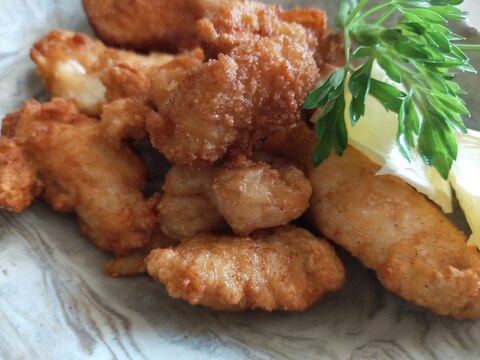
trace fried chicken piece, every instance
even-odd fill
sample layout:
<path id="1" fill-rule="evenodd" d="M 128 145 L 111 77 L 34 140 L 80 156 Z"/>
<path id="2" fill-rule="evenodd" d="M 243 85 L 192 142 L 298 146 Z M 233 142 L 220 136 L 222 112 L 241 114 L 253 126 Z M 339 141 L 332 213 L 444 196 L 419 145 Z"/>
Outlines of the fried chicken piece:
<path id="1" fill-rule="evenodd" d="M 313 224 L 326 236 L 346 249 L 366 266 L 375 270 L 380 281 L 390 291 L 408 300 L 442 315 L 449 315 L 461 319 L 480 318 L 480 252 L 466 245 L 467 237 L 455 227 L 435 205 L 400 179 L 390 176 L 375 176 L 380 168 L 357 150 L 349 147 L 341 158 L 334 154 L 318 168 L 312 168 L 309 156 L 304 155 L 310 153 L 315 142 L 315 134 L 304 127 L 297 129 L 283 140 L 277 139 L 269 144 L 269 149 L 275 153 L 288 143 L 288 151 L 305 160 L 313 190 L 310 212 Z"/>
<path id="2" fill-rule="evenodd" d="M 177 248 L 154 250 L 147 259 L 147 269 L 149 274 L 165 285 L 170 296 L 183 299 L 192 304 L 199 304 L 215 310 L 226 311 L 240 311 L 257 308 L 267 310 L 302 311 L 319 301 L 325 293 L 335 291 L 343 285 L 345 278 L 344 268 L 332 248 L 326 241 L 317 238 L 305 230 L 289 226 L 269 231 L 259 232 L 249 237 L 237 237 L 206 234 L 183 240 Z"/>
<path id="3" fill-rule="evenodd" d="M 21 109 L 15 113 L 7 115 L 3 122 L 2 133 L 16 144 L 38 177 L 43 196 L 55 210 L 63 212 L 77 212 L 81 229 L 98 247 L 120 255 L 143 246 L 148 242 L 155 220 L 154 214 L 141 192 L 145 184 L 146 170 L 141 158 L 133 152 L 127 144 L 123 143 L 113 147 L 104 137 L 101 122 L 81 114 L 72 102 L 58 98 L 49 103 L 41 104 L 33 100 L 27 101 Z"/>
<path id="4" fill-rule="evenodd" d="M 304 173 L 289 161 L 258 154 L 255 158 L 256 162 L 249 160 L 242 156 L 238 157 L 217 171 L 212 189 L 212 196 L 215 205 L 237 235 L 246 235 L 257 229 L 273 227 L 284 225 L 301 216 L 309 206 L 309 201 L 312 191 L 310 183 L 305 177 Z"/>
<path id="5" fill-rule="evenodd" d="M 198 41 L 195 31 L 195 23 L 200 19 L 215 11 L 219 7 L 230 2 L 229 0 L 107 0 L 100 1 L 92 0 L 83 0 L 83 5 L 91 25 L 99 38 L 108 44 L 125 48 L 147 51 L 158 49 L 172 51 L 191 49 L 198 45 Z"/>
<path id="6" fill-rule="evenodd" d="M 222 158 L 227 152 L 248 154 L 257 140 L 300 121 L 300 107 L 305 97 L 318 78 L 318 71 L 311 51 L 305 45 L 285 36 L 269 38 L 263 38 L 240 46 L 234 49 L 229 56 L 220 56 L 218 60 L 213 60 L 196 68 L 183 79 L 172 93 L 164 111 L 147 118 L 147 128 L 151 136 L 153 145 L 163 153 L 173 163 L 198 167 L 208 165 Z"/>
<path id="7" fill-rule="evenodd" d="M 203 47 L 207 52 L 209 56 L 216 56 L 220 54 L 228 54 L 235 48 L 243 44 L 247 44 L 254 40 L 271 37 L 282 36 L 288 37 L 294 42 L 304 44 L 311 49 L 314 50 L 318 44 L 317 38 L 321 35 L 315 32 L 326 30 L 326 17 L 324 12 L 316 9 L 310 9 L 311 13 L 317 15 L 314 30 L 294 21 L 294 16 L 288 16 L 291 12 L 283 12 L 279 5 L 267 5 L 259 2 L 240 0 L 219 8 L 212 15 L 201 20 L 197 24 L 197 31 Z"/>
<path id="8" fill-rule="evenodd" d="M 0 137 L 0 208 L 15 212 L 21 212 L 29 206 L 36 196 L 38 190 L 36 173 L 25 158 L 21 150 L 13 140 Z"/>
<path id="9" fill-rule="evenodd" d="M 132 98 L 140 102 L 159 108 L 163 106 L 170 92 L 174 90 L 179 81 L 182 80 L 191 69 L 201 64 L 205 58 L 202 49 L 196 49 L 192 51 L 176 55 L 168 61 L 164 62 L 156 62 L 154 57 L 147 67 L 139 62 L 138 64 L 120 63 L 106 69 L 101 79 L 106 89 L 106 99 L 108 103 L 117 99 L 128 98 Z M 154 55 L 149 55 L 149 58 Z"/>
<path id="10" fill-rule="evenodd" d="M 148 55 L 142 55 L 131 52 L 108 48 L 99 41 L 82 34 L 58 30 L 54 30 L 34 44 L 30 52 L 32 60 L 36 63 L 38 73 L 44 82 L 46 87 L 53 95 L 74 101 L 80 110 L 90 115 L 99 115 L 102 107 L 106 102 L 121 98 L 134 98 L 145 103 L 151 98 L 151 79 L 160 71 L 166 68 L 180 72 L 185 75 L 188 69 L 201 63 L 203 59 L 203 52 L 199 50 L 175 56 L 169 54 L 155 53 Z"/>
<path id="11" fill-rule="evenodd" d="M 193 236 L 199 233 L 212 231 L 221 229 L 225 227 L 225 223 L 219 212 L 210 199 L 210 194 L 213 181 L 214 172 L 213 168 L 208 168 L 196 171 L 183 166 L 173 166 L 167 174 L 165 183 L 163 187 L 164 193 L 156 209 L 158 213 L 158 221 L 163 232 L 167 235 L 175 239 L 180 239 Z"/>
<path id="12" fill-rule="evenodd" d="M 143 140 L 147 137 L 146 124 L 146 119 L 148 115 L 152 110 L 148 107 L 132 99 L 128 98 L 129 99 L 120 99 L 104 105 L 102 112 L 100 125 L 103 138 L 116 148 L 120 148 L 123 140 L 126 139 Z"/>

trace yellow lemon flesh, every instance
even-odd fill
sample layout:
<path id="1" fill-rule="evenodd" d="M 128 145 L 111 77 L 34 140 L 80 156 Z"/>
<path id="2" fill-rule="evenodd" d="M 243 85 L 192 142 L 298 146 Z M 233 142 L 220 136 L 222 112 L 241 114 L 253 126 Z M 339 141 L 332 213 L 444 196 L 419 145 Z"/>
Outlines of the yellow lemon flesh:
<path id="1" fill-rule="evenodd" d="M 472 234 L 468 242 L 468 245 L 480 247 L 480 132 L 470 130 L 468 134 L 461 134 L 457 135 L 459 150 L 457 159 L 452 168 L 449 179 L 451 184 L 455 191 L 458 200 L 472 231 Z"/>
<path id="2" fill-rule="evenodd" d="M 411 163 L 403 157 L 396 144 L 396 135 L 398 127 L 397 114 L 388 111 L 373 97 L 369 96 L 366 105 L 365 116 L 352 128 L 348 111 L 351 98 L 347 90 L 347 104 L 345 117 L 349 136 L 349 143 L 382 167 L 378 175 L 391 175 L 399 177 L 439 205 L 445 213 L 452 212 L 452 198 L 451 187 L 448 181 L 444 180 L 435 169 L 426 165 L 418 154 L 413 154 Z M 375 64 L 372 71 L 372 77 L 385 82 L 390 82 L 383 71 Z M 395 87 L 399 84 L 392 83 Z"/>

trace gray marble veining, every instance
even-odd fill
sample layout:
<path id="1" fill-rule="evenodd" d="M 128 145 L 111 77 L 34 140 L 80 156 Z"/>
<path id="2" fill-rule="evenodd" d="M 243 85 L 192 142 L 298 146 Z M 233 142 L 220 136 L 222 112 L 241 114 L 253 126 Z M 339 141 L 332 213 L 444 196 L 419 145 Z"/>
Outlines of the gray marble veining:
<path id="1" fill-rule="evenodd" d="M 74 216 L 53 213 L 44 203 L 37 203 L 20 216 L 0 211 L 0 359 L 11 359 L 257 359 L 478 359 L 480 355 L 480 321 L 461 321 L 440 317 L 406 302 L 387 292 L 380 286 L 373 273 L 364 268 L 347 254 L 339 250 L 348 270 L 348 284 L 338 293 L 329 296 L 316 307 L 304 313 L 294 314 L 253 312 L 244 314 L 215 313 L 169 298 L 162 287 L 146 277 L 119 279 L 108 278 L 102 274 L 101 269 L 108 256 L 97 249 L 79 234 Z M 55 27 L 90 32 L 78 0 L 28 0 L 16 1 L 0 0 L 0 116 L 15 109 L 26 97 L 46 98 L 40 82 L 35 76 L 33 65 L 28 58 L 28 49 L 35 40 Z M 300 7 L 319 4 L 314 0 L 289 1 Z M 325 2 L 333 12 L 337 2 Z"/>

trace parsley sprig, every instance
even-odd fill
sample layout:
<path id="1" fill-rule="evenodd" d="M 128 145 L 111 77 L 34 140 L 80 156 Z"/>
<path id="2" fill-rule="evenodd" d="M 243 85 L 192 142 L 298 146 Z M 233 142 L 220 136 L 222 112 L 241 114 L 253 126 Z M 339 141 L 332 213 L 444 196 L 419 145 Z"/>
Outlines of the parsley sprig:
<path id="1" fill-rule="evenodd" d="M 450 20 L 462 20 L 467 14 L 456 7 L 464 0 L 389 0 L 379 5 L 368 7 L 370 0 L 342 0 L 337 20 L 338 26 L 343 30 L 345 53 L 345 66 L 335 71 L 318 87 L 310 93 L 304 104 L 305 109 L 321 109 L 321 114 L 316 123 L 317 143 L 313 155 L 313 161 L 316 166 L 325 160 L 333 150 L 341 156 L 349 141 L 344 116 L 346 104 L 345 95 L 346 87 L 352 96 L 349 111 L 350 119 L 353 126 L 364 116 L 367 96 L 374 96 L 387 110 L 398 114 L 397 144 L 404 157 L 410 160 L 415 148 L 426 164 L 435 167 L 443 178 L 447 178 L 453 162 L 457 156 L 458 147 L 454 132 L 467 132 L 461 116 L 471 116 L 460 96 L 465 94 L 454 80 L 456 71 L 475 72 L 463 50 L 480 50 L 479 45 L 463 45 L 458 42 L 465 39 L 450 31 L 445 25 Z M 399 87 L 371 78 L 373 63 L 378 64 L 385 72 L 389 79 L 403 86 Z M 393 26 L 383 25 L 394 15 L 400 18 Z M 362 64 L 353 69 L 352 61 Z"/>

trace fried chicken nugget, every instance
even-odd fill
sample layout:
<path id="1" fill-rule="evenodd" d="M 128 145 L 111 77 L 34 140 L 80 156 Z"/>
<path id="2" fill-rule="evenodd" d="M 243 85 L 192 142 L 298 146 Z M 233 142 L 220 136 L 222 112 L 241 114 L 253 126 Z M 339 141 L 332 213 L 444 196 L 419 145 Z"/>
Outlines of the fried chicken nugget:
<path id="1" fill-rule="evenodd" d="M 199 37 L 209 57 L 215 57 L 222 53 L 229 54 L 235 47 L 248 42 L 254 38 L 284 35 L 290 37 L 295 41 L 307 44 L 314 51 L 316 63 L 323 77 L 328 75 L 337 67 L 344 65 L 344 53 L 343 42 L 340 35 L 330 33 L 325 12 L 314 8 L 296 8 L 284 11 L 279 5 L 268 5 L 253 1 L 236 1 L 217 9 L 212 15 L 201 20 L 197 24 Z"/>
<path id="2" fill-rule="evenodd" d="M 165 285 L 170 296 L 183 299 L 192 304 L 199 304 L 215 310 L 226 311 L 241 311 L 251 309 L 298 311 L 304 310 L 320 300 L 324 294 L 339 289 L 345 281 L 345 274 L 343 266 L 332 248 L 326 241 L 317 238 L 305 230 L 290 226 L 255 234 L 249 237 L 237 237 L 206 234 L 183 240 L 177 248 L 154 250 L 147 259 L 147 270 L 150 275 Z"/>
<path id="3" fill-rule="evenodd" d="M 173 166 L 167 174 L 163 188 L 164 192 L 156 209 L 158 213 L 158 221 L 163 232 L 167 235 L 175 239 L 180 239 L 193 236 L 199 233 L 208 232 L 221 229 L 225 227 L 225 222 L 210 198 L 211 187 L 213 183 L 214 171 L 213 167 L 200 170 L 193 170 L 189 168 L 180 166 Z"/>
<path id="4" fill-rule="evenodd" d="M 253 161 L 240 156 L 231 161 L 217 171 L 212 188 L 212 198 L 220 213 L 227 221 L 236 235 L 247 235 L 257 229 L 275 227 L 287 224 L 291 221 L 301 216 L 309 206 L 309 201 L 312 191 L 311 186 L 304 173 L 291 162 L 262 154 L 256 154 Z"/>
<path id="5" fill-rule="evenodd" d="M 305 127 L 299 127 L 282 139 L 271 140 L 268 147 L 273 153 L 286 152 L 281 148 L 289 143 L 289 151 L 305 162 L 313 189 L 310 212 L 313 224 L 326 236 L 349 251 L 366 266 L 375 270 L 380 281 L 390 291 L 408 300 L 442 315 L 449 315 L 461 319 L 480 318 L 480 253 L 475 249 L 466 245 L 467 237 L 449 221 L 440 209 L 400 179 L 390 176 L 375 176 L 380 168 L 357 150 L 349 147 L 341 158 L 334 154 L 318 168 L 313 168 L 310 163 L 310 154 L 315 143 L 315 133 Z"/>
<path id="6" fill-rule="evenodd" d="M 305 45 L 286 36 L 279 36 L 270 38 L 262 38 L 240 46 L 234 49 L 229 56 L 223 56 L 197 67 L 186 76 L 172 93 L 164 111 L 147 118 L 147 128 L 151 136 L 153 145 L 172 162 L 196 167 L 208 165 L 222 158 L 227 152 L 248 154 L 255 143 L 260 139 L 278 130 L 300 121 L 300 109 L 305 97 L 318 78 L 318 71 L 311 51 Z"/>
<path id="7" fill-rule="evenodd" d="M 134 98 L 145 103 L 153 96 L 151 92 L 152 80 L 158 72 L 167 69 L 174 72 L 178 82 L 178 72 L 185 75 L 186 71 L 202 62 L 204 53 L 200 50 L 174 56 L 169 54 L 155 53 L 148 55 L 143 55 L 107 47 L 99 41 L 82 34 L 58 30 L 54 30 L 34 44 L 30 53 L 32 60 L 37 64 L 37 72 L 44 82 L 46 87 L 53 95 L 74 101 L 80 110 L 89 115 L 100 115 L 101 107 L 108 101 L 123 98 Z M 172 83 L 163 81 L 164 86 L 172 87 Z M 156 92 L 160 91 L 158 84 Z"/>
<path id="8" fill-rule="evenodd" d="M 125 254 L 134 249 L 140 248 L 148 242 L 155 221 L 155 217 L 142 193 L 146 175 L 146 170 L 141 158 L 125 143 L 113 146 L 104 138 L 101 122 L 81 114 L 72 102 L 57 98 L 46 104 L 40 104 L 33 100 L 27 101 L 21 109 L 15 113 L 7 115 L 3 122 L 2 134 L 15 142 L 25 158 L 37 175 L 43 196 L 55 210 L 63 212 L 76 212 L 79 218 L 81 229 L 93 242 L 101 248 L 119 254 Z"/>
<path id="9" fill-rule="evenodd" d="M 325 14 L 322 10 L 311 9 L 302 11 L 310 11 L 311 15 L 307 24 L 305 15 L 301 20 L 308 26 L 295 22 L 296 18 L 300 19 L 300 15 L 295 15 L 292 10 L 285 12 L 277 5 L 267 5 L 260 2 L 240 0 L 226 5 L 219 8 L 210 16 L 198 21 L 197 26 L 198 35 L 209 56 L 216 56 L 220 54 L 228 54 L 235 48 L 243 44 L 249 43 L 255 39 L 279 36 L 285 36 L 314 50 L 318 44 L 318 37 L 323 36 L 323 31 L 327 31 Z"/>
<path id="10" fill-rule="evenodd" d="M 138 50 L 164 50 L 171 51 L 191 49 L 198 45 L 198 41 L 195 31 L 195 23 L 200 19 L 208 15 L 224 4 L 231 2 L 227 0 L 101 0 L 83 0 L 83 5 L 91 25 L 99 38 L 108 44 Z"/>
<path id="11" fill-rule="evenodd" d="M 15 212 L 20 212 L 27 208 L 37 195 L 38 187 L 36 174 L 34 170 L 27 161 L 22 152 L 15 142 L 11 139 L 0 137 L 0 208 Z"/>

